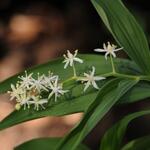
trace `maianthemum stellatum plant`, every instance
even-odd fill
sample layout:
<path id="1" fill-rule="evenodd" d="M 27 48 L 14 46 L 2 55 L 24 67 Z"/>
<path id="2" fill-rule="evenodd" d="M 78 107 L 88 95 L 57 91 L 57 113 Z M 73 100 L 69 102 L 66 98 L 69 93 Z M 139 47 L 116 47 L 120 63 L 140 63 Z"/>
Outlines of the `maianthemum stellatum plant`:
<path id="1" fill-rule="evenodd" d="M 77 126 L 74 127 L 65 137 L 57 138 L 42 138 L 29 141 L 13 149 L 18 150 L 30 150 L 34 149 L 39 150 L 90 150 L 87 146 L 82 144 L 83 140 L 96 125 L 109 111 L 112 107 L 140 101 L 146 98 L 150 97 L 150 51 L 147 40 L 141 28 L 132 15 L 123 4 L 121 0 L 91 0 L 92 3 L 96 9 L 102 20 L 115 39 L 117 44 L 113 45 L 112 43 L 108 42 L 103 45 L 103 48 L 95 48 L 96 55 L 88 54 L 78 54 L 77 50 L 73 52 L 68 50 L 64 57 L 58 59 L 35 67 L 27 70 L 0 83 L 0 93 L 8 92 L 10 95 L 10 99 L 16 102 L 14 113 L 13 112 L 0 122 L 0 130 L 2 130 L 12 126 L 26 121 L 44 117 L 47 116 L 61 116 L 80 112 L 84 112 L 84 116 Z M 150 109 L 140 110 L 126 116 L 119 121 L 106 131 L 102 139 L 100 139 L 100 150 L 148 150 L 150 147 L 150 135 L 134 139 L 128 143 L 124 144 L 122 141 L 128 125 L 132 120 L 150 114 Z M 116 58 L 116 51 L 120 50 L 124 50 L 131 60 Z M 105 56 L 99 54 L 98 52 L 105 53 Z"/>

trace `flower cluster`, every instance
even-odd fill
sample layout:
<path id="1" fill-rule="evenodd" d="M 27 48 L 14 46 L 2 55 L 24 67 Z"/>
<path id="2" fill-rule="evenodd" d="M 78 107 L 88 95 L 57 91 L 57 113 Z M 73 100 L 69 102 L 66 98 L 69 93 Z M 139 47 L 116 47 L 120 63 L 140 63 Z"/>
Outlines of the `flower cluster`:
<path id="1" fill-rule="evenodd" d="M 17 83 L 16 85 L 11 84 L 11 91 L 7 91 L 10 95 L 10 100 L 14 100 L 15 99 L 17 103 L 16 105 L 16 109 L 19 110 L 23 105 L 24 109 L 29 108 L 30 108 L 31 105 L 34 105 L 34 109 L 39 110 L 40 105 L 44 110 L 44 104 L 48 103 L 48 101 L 54 94 L 55 98 L 55 101 L 57 101 L 57 98 L 67 92 L 67 91 L 62 89 L 62 86 L 60 86 L 58 81 L 59 79 L 57 75 L 53 75 L 50 71 L 48 75 L 49 76 L 43 75 L 37 74 L 37 79 L 33 78 L 33 73 L 27 74 L 26 70 L 25 72 L 25 76 L 19 76 L 18 78 L 20 79 Z M 48 98 L 43 98 L 42 96 L 42 92 L 44 92 L 44 91 L 49 93 L 49 94 Z"/>
<path id="2" fill-rule="evenodd" d="M 40 107 L 44 109 L 44 105 L 46 105 L 49 101 L 50 100 L 54 98 L 55 103 L 56 102 L 58 98 L 68 92 L 70 90 L 63 90 L 63 83 L 59 83 L 59 76 L 57 75 L 53 75 L 53 73 L 49 72 L 48 71 L 48 75 L 40 75 L 38 72 L 35 79 L 33 76 L 33 73 L 27 74 L 26 70 L 24 76 L 18 76 L 19 80 L 16 85 L 11 84 L 11 91 L 7 91 L 10 95 L 10 100 L 16 100 L 16 109 L 19 110 L 23 105 L 24 109 L 29 108 L 33 105 L 35 110 L 39 110 Z M 85 86 L 83 90 L 84 92 L 91 86 L 92 86 L 96 89 L 100 89 L 99 88 L 96 82 L 105 79 L 105 77 L 101 76 L 95 76 L 95 72 L 96 70 L 94 66 L 92 66 L 92 70 L 89 71 L 89 73 L 83 73 L 83 77 L 77 75 L 75 67 L 75 63 L 83 63 L 82 59 L 77 57 L 78 50 L 77 49 L 73 55 L 68 49 L 66 54 L 63 55 L 65 59 L 64 59 L 63 63 L 65 63 L 64 65 L 64 69 L 65 69 L 69 66 L 73 68 L 73 76 L 76 80 L 77 81 L 81 81 L 79 82 L 84 83 Z M 108 45 L 103 44 L 103 49 L 95 49 L 95 51 L 100 52 L 106 52 L 105 57 L 107 61 L 107 58 L 108 54 L 112 55 L 113 57 L 117 57 L 116 56 L 115 52 L 122 49 L 123 48 L 120 48 L 116 49 L 116 46 L 112 44 L 112 46 L 108 41 Z M 48 96 L 45 99 L 41 93 L 46 92 Z"/>

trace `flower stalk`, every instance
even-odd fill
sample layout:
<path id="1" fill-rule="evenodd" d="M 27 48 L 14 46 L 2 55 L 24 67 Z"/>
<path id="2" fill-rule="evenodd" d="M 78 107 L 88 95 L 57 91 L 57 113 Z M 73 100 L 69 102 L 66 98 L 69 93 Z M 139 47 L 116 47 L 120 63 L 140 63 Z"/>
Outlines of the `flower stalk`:
<path id="1" fill-rule="evenodd" d="M 23 106 L 24 109 L 28 108 L 29 109 L 33 105 L 35 110 L 45 109 L 45 106 L 47 106 L 48 102 L 54 99 L 54 102 L 58 102 L 56 101 L 60 99 L 58 98 L 69 92 L 69 90 L 65 90 L 63 89 L 64 85 L 73 81 L 74 81 L 73 84 L 80 81 L 81 84 L 84 84 L 83 92 L 87 92 L 86 91 L 91 85 L 94 89 L 99 90 L 97 83 L 98 82 L 105 79 L 109 77 L 113 77 L 126 78 L 138 80 L 146 80 L 150 81 L 150 76 L 134 75 L 130 75 L 118 73 L 116 72 L 115 65 L 113 59 L 113 57 L 117 57 L 116 56 L 115 52 L 122 49 L 123 48 L 120 48 L 116 49 L 116 46 L 112 44 L 112 46 L 108 41 L 108 45 L 103 44 L 103 49 L 95 49 L 95 51 L 100 52 L 106 52 L 105 57 L 106 61 L 108 53 L 110 56 L 110 60 L 112 68 L 112 71 L 108 73 L 104 74 L 100 74 L 95 76 L 96 69 L 93 65 L 91 71 L 90 69 L 89 73 L 84 72 L 83 75 L 85 76 L 77 76 L 77 74 L 75 66 L 75 62 L 79 63 L 83 63 L 83 60 L 77 57 L 78 50 L 77 52 L 77 49 L 73 55 L 68 49 L 66 56 L 65 54 L 64 56 L 65 60 L 62 62 L 65 63 L 64 68 L 65 70 L 68 66 L 72 67 L 73 71 L 73 76 L 61 82 L 58 75 L 53 75 L 53 73 L 49 72 L 48 76 L 44 75 L 45 74 L 39 75 L 41 74 L 37 73 L 37 79 L 33 78 L 33 73 L 28 74 L 26 70 L 24 76 L 17 77 L 20 79 L 16 84 L 16 85 L 11 84 L 11 91 L 7 91 L 10 95 L 10 100 L 14 100 L 15 98 L 16 102 L 15 109 L 18 110 Z M 49 95 L 48 96 L 47 98 L 43 97 L 41 93 L 45 92 Z"/>
<path id="2" fill-rule="evenodd" d="M 112 71 L 115 75 L 116 72 L 114 63 L 112 55 L 110 55 L 111 64 L 112 68 Z"/>

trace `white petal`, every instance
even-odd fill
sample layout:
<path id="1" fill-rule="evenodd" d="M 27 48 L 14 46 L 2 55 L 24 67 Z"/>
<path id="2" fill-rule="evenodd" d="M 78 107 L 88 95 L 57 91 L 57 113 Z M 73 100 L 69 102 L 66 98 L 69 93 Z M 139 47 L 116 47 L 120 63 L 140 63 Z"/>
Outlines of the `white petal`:
<path id="1" fill-rule="evenodd" d="M 78 53 L 78 50 L 75 50 L 74 56 L 75 58 Z"/>
<path id="2" fill-rule="evenodd" d="M 109 53 L 109 52 L 106 52 L 105 54 L 105 58 L 107 61 L 107 57 Z"/>
<path id="3" fill-rule="evenodd" d="M 27 77 L 30 78 L 32 77 L 33 73 L 31 73 L 28 75 L 26 74 Z"/>
<path id="4" fill-rule="evenodd" d="M 58 79 L 56 79 L 54 83 L 54 87 L 57 87 L 58 85 Z"/>
<path id="5" fill-rule="evenodd" d="M 48 100 L 44 99 L 40 100 L 39 99 L 38 104 L 43 104 L 48 102 Z"/>
<path id="6" fill-rule="evenodd" d="M 111 52 L 111 56 L 112 54 L 115 59 L 116 55 L 114 52 L 113 52 Z"/>
<path id="7" fill-rule="evenodd" d="M 99 89 L 99 87 L 97 85 L 95 81 L 93 81 L 92 84 L 94 88 Z"/>
<path id="8" fill-rule="evenodd" d="M 69 61 L 66 61 L 66 64 L 64 65 L 64 69 L 66 69 L 69 63 Z"/>
<path id="9" fill-rule="evenodd" d="M 98 49 L 94 49 L 94 51 L 99 52 L 107 52 L 107 50 L 103 49 L 102 49 L 96 48 Z"/>
<path id="10" fill-rule="evenodd" d="M 61 90 L 61 94 L 63 94 L 69 92 L 69 90 Z"/>
<path id="11" fill-rule="evenodd" d="M 75 56 L 74 61 L 80 62 L 78 63 L 83 63 L 83 60 L 79 58 L 77 58 Z"/>
<path id="12" fill-rule="evenodd" d="M 84 72 L 84 76 L 89 77 L 89 74 L 85 73 Z"/>
<path id="13" fill-rule="evenodd" d="M 48 99 L 49 99 L 53 96 L 54 92 L 53 91 L 49 94 Z"/>
<path id="14" fill-rule="evenodd" d="M 88 81 L 86 84 L 85 82 L 84 93 L 90 85 L 91 83 Z"/>
<path id="15" fill-rule="evenodd" d="M 97 76 L 95 76 L 94 79 L 96 81 L 106 79 L 105 77 Z"/>
<path id="16" fill-rule="evenodd" d="M 70 66 L 73 66 L 73 59 L 70 59 Z"/>
<path id="17" fill-rule="evenodd" d="M 43 108 L 41 109 L 45 109 L 46 108 L 42 105 L 39 105 Z"/>
<path id="18" fill-rule="evenodd" d="M 42 89 L 46 91 L 48 91 L 48 90 L 45 86 L 41 85 L 41 89 Z"/>
<path id="19" fill-rule="evenodd" d="M 69 61 L 67 57 L 62 63 L 65 63 Z"/>
<path id="20" fill-rule="evenodd" d="M 58 96 L 56 92 L 55 95 L 55 100 L 53 101 L 57 102 L 57 98 Z"/>
<path id="21" fill-rule="evenodd" d="M 16 96 L 12 96 L 10 99 L 11 102 L 15 97 Z"/>
<path id="22" fill-rule="evenodd" d="M 94 76 L 95 72 L 95 67 L 93 65 L 92 69 L 91 76 Z"/>
<path id="23" fill-rule="evenodd" d="M 123 49 L 123 46 L 122 48 L 114 49 L 114 52 L 118 51 Z"/>
<path id="24" fill-rule="evenodd" d="M 103 43 L 103 47 L 105 51 L 107 48 L 105 43 Z"/>
<path id="25" fill-rule="evenodd" d="M 72 53 L 71 54 L 69 50 L 67 50 L 67 54 L 68 58 L 71 58 L 73 56 Z"/>
<path id="26" fill-rule="evenodd" d="M 67 57 L 64 53 L 63 57 L 66 59 L 67 59 Z"/>

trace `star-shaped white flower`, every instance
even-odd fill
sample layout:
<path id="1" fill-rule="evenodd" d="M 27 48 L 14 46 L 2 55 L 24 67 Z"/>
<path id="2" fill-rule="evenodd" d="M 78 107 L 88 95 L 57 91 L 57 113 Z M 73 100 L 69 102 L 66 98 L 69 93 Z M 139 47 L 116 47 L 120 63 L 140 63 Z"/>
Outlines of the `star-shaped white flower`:
<path id="1" fill-rule="evenodd" d="M 49 71 L 48 74 L 49 72 L 48 76 L 45 76 L 44 74 L 43 79 L 43 83 L 46 87 L 50 87 L 48 86 L 53 82 L 58 78 L 59 78 L 58 75 L 53 75 L 53 73 Z"/>
<path id="2" fill-rule="evenodd" d="M 31 79 L 34 80 L 30 83 L 31 85 L 30 89 L 32 89 L 32 88 L 36 90 L 40 93 L 42 89 L 43 90 L 48 91 L 44 84 L 43 85 L 43 80 L 45 80 L 44 76 L 45 77 L 44 75 L 40 76 L 39 72 L 37 75 L 38 75 L 37 79 Z"/>
<path id="3" fill-rule="evenodd" d="M 54 94 L 55 98 L 55 103 L 57 100 L 57 99 L 60 95 L 64 95 L 64 93 L 68 92 L 68 90 L 64 90 L 62 89 L 62 85 L 58 83 L 58 79 L 57 79 L 52 83 L 50 83 L 50 89 L 51 91 L 48 97 L 48 99 L 52 97 Z"/>
<path id="4" fill-rule="evenodd" d="M 116 56 L 115 52 L 123 49 L 123 47 L 121 48 L 115 49 L 118 47 L 116 45 L 110 44 L 110 43 L 109 41 L 107 47 L 105 43 L 103 45 L 103 49 L 97 48 L 98 49 L 94 49 L 94 51 L 99 52 L 106 52 L 105 54 L 105 58 L 107 61 L 107 57 L 109 54 L 113 56 L 113 57 L 117 57 Z"/>
<path id="5" fill-rule="evenodd" d="M 102 80 L 107 78 L 99 76 L 94 76 L 95 72 L 95 68 L 93 65 L 92 70 L 91 72 L 90 70 L 90 74 L 84 73 L 84 75 L 85 77 L 80 78 L 82 79 L 78 79 L 83 82 L 87 82 L 85 84 L 84 91 L 84 93 L 91 84 L 95 89 L 99 89 L 99 88 L 96 83 L 96 81 Z"/>
<path id="6" fill-rule="evenodd" d="M 13 91 L 8 91 L 8 93 L 9 93 L 11 98 L 9 99 L 12 100 L 15 98 L 19 98 L 21 93 L 22 95 L 24 92 L 24 91 L 20 86 L 19 84 L 16 84 L 16 86 L 12 84 L 11 85 L 11 90 Z"/>
<path id="7" fill-rule="evenodd" d="M 33 78 L 32 77 L 33 73 L 32 73 L 28 75 L 26 71 L 25 72 L 25 76 L 17 77 L 22 80 L 20 82 L 19 80 L 20 86 L 20 87 L 25 88 L 29 90 L 30 88 L 33 83 Z"/>
<path id="8" fill-rule="evenodd" d="M 48 99 L 40 99 L 40 96 L 32 96 L 32 102 L 31 100 L 30 104 L 34 104 L 34 109 L 38 111 L 40 106 L 44 109 L 46 108 L 43 106 L 43 105 L 47 103 L 48 103 Z"/>
<path id="9" fill-rule="evenodd" d="M 29 95 L 25 92 L 19 96 L 20 97 L 16 99 L 16 100 L 18 104 L 19 102 L 20 106 L 24 106 L 24 110 L 27 108 L 25 107 L 30 108 L 31 100 L 31 96 Z"/>
<path id="10" fill-rule="evenodd" d="M 67 49 L 67 55 L 63 54 L 65 55 L 63 55 L 65 59 L 63 62 L 64 64 L 65 62 L 64 69 L 66 69 L 68 65 L 73 66 L 74 64 L 74 60 L 76 62 L 83 63 L 83 60 L 77 57 L 76 58 L 78 51 L 77 49 L 74 54 L 70 53 L 69 49 L 68 51 Z"/>

